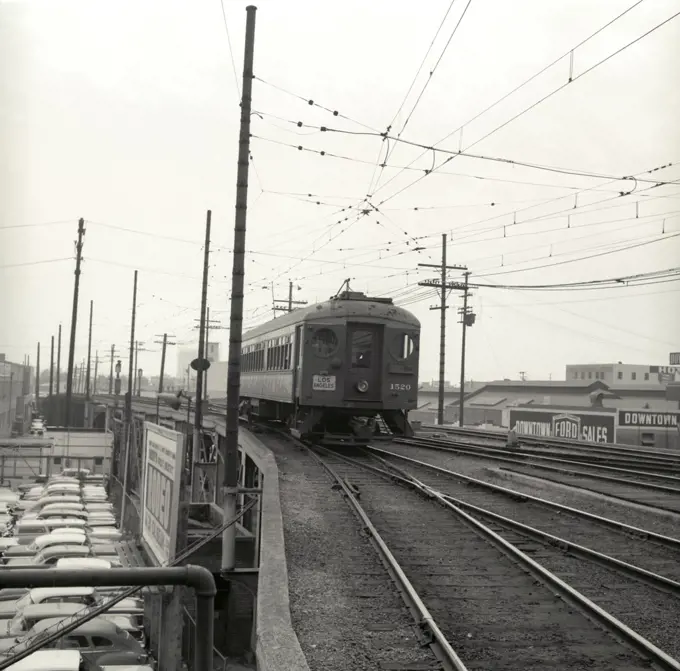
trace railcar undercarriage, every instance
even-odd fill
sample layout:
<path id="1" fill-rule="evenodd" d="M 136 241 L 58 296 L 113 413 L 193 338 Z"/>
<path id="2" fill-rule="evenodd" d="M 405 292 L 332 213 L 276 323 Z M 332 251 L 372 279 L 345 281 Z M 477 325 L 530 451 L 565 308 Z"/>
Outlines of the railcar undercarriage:
<path id="1" fill-rule="evenodd" d="M 389 441 L 396 437 L 409 437 L 415 435 L 403 410 L 395 409 L 381 411 L 331 408 L 299 408 L 295 411 L 281 411 L 281 404 L 255 402 L 245 399 L 241 404 L 241 418 L 250 421 L 256 418 L 264 420 L 277 420 L 283 422 L 294 437 L 325 446 L 355 447 L 378 441 Z"/>

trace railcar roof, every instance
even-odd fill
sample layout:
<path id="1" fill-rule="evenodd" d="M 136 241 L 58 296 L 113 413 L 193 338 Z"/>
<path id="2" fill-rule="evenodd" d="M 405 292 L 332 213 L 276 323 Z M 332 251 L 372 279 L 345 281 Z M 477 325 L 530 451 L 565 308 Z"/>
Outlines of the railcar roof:
<path id="1" fill-rule="evenodd" d="M 372 299 L 359 294 L 360 298 L 335 298 L 287 313 L 246 332 L 243 336 L 244 341 L 252 339 L 276 330 L 304 322 L 322 320 L 330 318 L 360 319 L 368 317 L 388 320 L 401 323 L 411 327 L 420 328 L 420 322 L 412 313 L 389 302 L 384 299 Z"/>

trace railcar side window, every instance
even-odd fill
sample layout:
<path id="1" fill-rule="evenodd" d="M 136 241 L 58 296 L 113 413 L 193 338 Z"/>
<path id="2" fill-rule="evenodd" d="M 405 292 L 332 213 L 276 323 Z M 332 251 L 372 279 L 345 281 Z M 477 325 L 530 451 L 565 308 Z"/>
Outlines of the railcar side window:
<path id="1" fill-rule="evenodd" d="M 351 366 L 354 368 L 370 368 L 371 364 L 373 345 L 373 331 L 354 330 L 352 334 Z"/>
<path id="2" fill-rule="evenodd" d="M 406 360 L 412 355 L 415 349 L 415 341 L 408 333 L 401 333 L 395 337 L 392 351 L 396 358 L 400 360 Z"/>
<path id="3" fill-rule="evenodd" d="M 337 337 L 333 331 L 325 328 L 321 328 L 314 333 L 311 344 L 317 356 L 325 358 L 330 357 L 335 351 L 338 345 L 338 341 Z"/>

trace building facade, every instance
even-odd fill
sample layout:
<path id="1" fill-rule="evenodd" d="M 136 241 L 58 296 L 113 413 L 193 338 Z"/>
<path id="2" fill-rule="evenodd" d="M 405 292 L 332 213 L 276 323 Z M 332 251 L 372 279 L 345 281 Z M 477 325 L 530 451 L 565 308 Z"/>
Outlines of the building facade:
<path id="1" fill-rule="evenodd" d="M 5 354 L 0 354 L 0 437 L 10 437 L 13 431 L 19 434 L 26 432 L 31 420 L 31 403 L 32 371 L 30 367 L 5 361 Z"/>
<path id="2" fill-rule="evenodd" d="M 585 364 L 567 365 L 565 378 L 567 382 L 583 381 L 587 382 L 599 380 L 609 385 L 639 385 L 653 387 L 670 382 L 680 381 L 680 366 L 650 365 L 642 365 L 626 364 L 619 363 Z"/>

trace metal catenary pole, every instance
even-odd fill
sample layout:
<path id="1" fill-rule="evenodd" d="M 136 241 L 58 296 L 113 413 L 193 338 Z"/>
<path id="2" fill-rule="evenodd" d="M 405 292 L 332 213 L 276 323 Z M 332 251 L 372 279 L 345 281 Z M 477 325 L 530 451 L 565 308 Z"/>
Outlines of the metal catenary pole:
<path id="1" fill-rule="evenodd" d="M 91 393 L 91 357 L 92 335 L 93 306 L 93 300 L 90 301 L 89 321 L 88 342 L 88 346 L 85 388 L 86 397 L 89 401 Z"/>
<path id="2" fill-rule="evenodd" d="M 49 393 L 50 399 L 53 395 L 54 369 L 54 336 L 51 336 L 50 362 L 50 370 L 49 389 Z"/>
<path id="3" fill-rule="evenodd" d="M 61 345 L 62 327 L 59 323 L 58 334 L 57 354 L 56 375 L 55 385 L 56 387 L 56 393 L 58 396 L 61 392 L 60 377 L 61 349 Z M 57 415 L 55 414 L 55 420 Z"/>
<path id="4" fill-rule="evenodd" d="M 229 349 L 227 391 L 227 403 L 224 482 L 224 519 L 231 519 L 236 514 L 239 464 L 238 453 L 239 408 L 244 286 L 246 229 L 250 144 L 250 121 L 251 113 L 256 7 L 248 5 L 247 10 L 238 159 L 234 236 Z M 235 525 L 226 528 L 223 535 L 222 558 L 222 570 L 232 570 L 235 565 Z"/>
<path id="5" fill-rule="evenodd" d="M 132 311 L 129 358 L 128 383 L 128 390 L 125 399 L 125 446 L 123 480 L 123 488 L 121 506 L 121 527 L 125 522 L 125 513 L 127 497 L 128 466 L 130 454 L 131 446 L 132 412 L 132 399 L 134 366 L 135 326 L 138 271 L 135 269 L 134 276 Z"/>
<path id="6" fill-rule="evenodd" d="M 72 312 L 67 374 L 66 395 L 66 407 L 65 420 L 64 424 L 67 428 L 71 426 L 72 412 L 73 378 L 75 347 L 78 310 L 79 290 L 83 242 L 83 237 L 85 233 L 84 219 L 80 218 L 78 226 L 78 238 L 76 244 L 76 262 Z"/>
<path id="7" fill-rule="evenodd" d="M 110 358 L 111 356 L 110 366 L 109 383 L 108 394 L 111 395 L 113 394 L 113 374 L 114 370 L 115 348 L 115 343 L 111 347 Z"/>
<path id="8" fill-rule="evenodd" d="M 92 394 L 96 396 L 97 388 L 98 366 L 98 361 L 99 359 L 98 354 L 98 350 L 96 350 L 95 357 L 95 361 L 94 374 L 92 384 Z"/>
<path id="9" fill-rule="evenodd" d="M 35 392 L 36 404 L 36 409 L 39 413 L 40 391 L 40 342 L 38 342 L 37 345 L 36 373 L 36 388 Z"/>
<path id="10" fill-rule="evenodd" d="M 208 285 L 211 224 L 211 211 L 208 209 L 206 217 L 204 251 L 203 272 L 201 296 L 201 304 L 197 368 L 196 393 L 194 415 L 194 424 L 192 454 L 192 488 L 195 487 L 194 481 L 196 476 L 194 464 L 200 462 L 202 438 L 202 410 L 205 357 L 205 327 Z"/>

